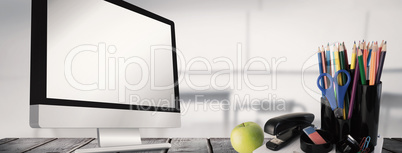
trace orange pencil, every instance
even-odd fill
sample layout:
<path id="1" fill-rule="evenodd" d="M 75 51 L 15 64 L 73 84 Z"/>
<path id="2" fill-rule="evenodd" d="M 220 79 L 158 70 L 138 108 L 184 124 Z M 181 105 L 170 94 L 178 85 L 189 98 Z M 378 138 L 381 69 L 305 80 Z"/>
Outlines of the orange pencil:
<path id="1" fill-rule="evenodd" d="M 372 52 L 371 58 L 370 63 L 371 61 L 370 66 L 370 76 L 369 85 L 374 85 L 376 81 L 375 80 L 376 68 L 375 70 L 376 66 L 376 53 L 377 52 L 373 51 Z"/>
<path id="2" fill-rule="evenodd" d="M 378 42 L 376 42 L 373 48 L 373 52 L 374 51 L 376 52 L 375 56 L 377 57 L 374 58 L 375 62 L 374 60 L 375 65 L 374 68 L 375 70 L 373 76 L 374 74 L 374 85 L 376 82 L 376 78 L 378 71 L 378 67 L 379 63 L 377 62 L 378 56 L 380 56 L 379 52 L 378 51 L 379 47 L 378 49 Z"/>

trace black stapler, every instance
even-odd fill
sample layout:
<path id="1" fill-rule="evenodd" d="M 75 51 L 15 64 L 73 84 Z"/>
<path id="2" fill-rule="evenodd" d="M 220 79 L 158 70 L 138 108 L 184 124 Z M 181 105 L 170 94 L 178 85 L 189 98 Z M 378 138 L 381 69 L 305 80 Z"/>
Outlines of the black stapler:
<path id="1" fill-rule="evenodd" d="M 264 131 L 269 134 L 272 135 L 276 136 L 276 137 L 267 142 L 266 145 L 267 148 L 275 151 L 280 149 L 288 144 L 295 138 L 299 136 L 304 128 L 308 126 L 310 126 L 314 119 L 314 115 L 310 113 L 294 113 L 290 114 L 284 115 L 269 119 L 266 123 L 264 127 Z"/>

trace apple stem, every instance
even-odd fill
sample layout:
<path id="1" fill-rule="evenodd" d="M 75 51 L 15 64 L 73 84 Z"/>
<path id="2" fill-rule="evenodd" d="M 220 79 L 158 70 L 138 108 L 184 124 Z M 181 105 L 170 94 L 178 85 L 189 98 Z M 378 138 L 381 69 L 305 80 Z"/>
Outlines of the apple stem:
<path id="1" fill-rule="evenodd" d="M 242 123 L 244 127 L 246 126 L 244 125 L 246 124 Z"/>

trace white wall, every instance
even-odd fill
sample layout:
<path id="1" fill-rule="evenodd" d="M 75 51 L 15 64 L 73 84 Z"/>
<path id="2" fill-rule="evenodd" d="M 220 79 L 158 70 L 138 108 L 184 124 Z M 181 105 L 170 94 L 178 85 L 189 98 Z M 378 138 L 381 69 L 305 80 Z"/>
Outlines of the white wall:
<path id="1" fill-rule="evenodd" d="M 184 80 L 181 84 L 181 92 L 185 94 L 200 94 L 206 96 L 228 92 L 230 93 L 229 99 L 233 100 L 235 95 L 242 97 L 249 96 L 254 99 L 264 99 L 270 95 L 289 104 L 295 104 L 294 109 L 283 111 L 230 111 L 217 111 L 210 109 L 209 102 L 206 110 L 202 110 L 203 104 L 197 103 L 184 103 L 187 108 L 182 117 L 182 128 L 178 129 L 150 130 L 142 130 L 143 136 L 150 137 L 228 137 L 232 128 L 237 124 L 246 121 L 256 121 L 262 126 L 268 118 L 282 114 L 297 111 L 306 111 L 314 113 L 316 117 L 315 123 L 319 126 L 319 93 L 315 85 L 317 73 L 316 58 L 315 54 L 317 46 L 338 41 L 344 41 L 350 50 L 353 40 L 387 40 L 389 45 L 383 78 L 383 91 L 390 101 L 384 101 L 382 105 L 380 133 L 386 136 L 398 137 L 402 136 L 398 128 L 402 126 L 400 113 L 402 108 L 401 104 L 394 102 L 402 99 L 402 92 L 398 87 L 402 85 L 399 79 L 402 75 L 402 67 L 398 59 L 402 54 L 398 44 L 402 44 L 401 18 L 402 14 L 402 2 L 396 0 L 374 1 L 305 1 L 221 0 L 217 1 L 209 0 L 198 1 L 192 0 L 129 0 L 129 2 L 156 13 L 175 21 L 176 27 L 177 46 L 187 61 L 201 57 L 211 61 L 220 57 L 225 57 L 238 64 L 240 59 L 243 63 L 234 72 L 241 72 L 247 60 L 256 57 L 260 57 L 268 61 L 269 66 L 274 66 L 272 59 L 287 59 L 279 64 L 276 79 L 274 73 L 252 72 L 249 80 L 234 81 L 234 89 L 217 90 L 211 86 L 205 91 L 193 86 L 198 85 L 225 84 L 229 79 L 228 75 L 222 75 L 216 81 L 212 80 L 212 75 L 223 69 L 227 69 L 227 65 L 220 63 L 211 64 L 213 70 L 210 74 L 196 75 L 190 73 L 186 74 L 191 82 Z M 1 0 L 0 5 L 0 99 L 0 137 L 95 137 L 95 131 L 91 129 L 31 129 L 28 122 L 29 110 L 30 30 L 30 0 Z M 257 91 L 252 87 L 247 86 L 246 81 L 258 86 L 269 85 L 268 89 Z M 204 70 L 205 66 L 199 63 L 191 67 L 191 70 Z M 251 69 L 259 70 L 263 68 L 261 64 L 254 64 Z M 241 45 L 242 52 L 241 57 L 237 55 L 238 44 Z"/>

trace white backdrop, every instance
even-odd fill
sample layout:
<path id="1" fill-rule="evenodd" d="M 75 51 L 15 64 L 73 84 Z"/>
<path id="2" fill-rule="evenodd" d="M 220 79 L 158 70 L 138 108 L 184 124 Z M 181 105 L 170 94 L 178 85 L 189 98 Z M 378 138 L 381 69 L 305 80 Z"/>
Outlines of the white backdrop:
<path id="1" fill-rule="evenodd" d="M 146 137 L 229 137 L 231 128 L 244 121 L 253 121 L 259 123 L 262 127 L 268 118 L 286 113 L 298 111 L 306 111 L 314 113 L 316 117 L 315 124 L 320 125 L 318 97 L 313 94 L 318 94 L 318 90 L 315 86 L 315 80 L 317 76 L 317 66 L 313 65 L 316 59 L 315 54 L 317 46 L 325 44 L 329 42 L 344 41 L 350 50 L 353 40 L 387 40 L 389 45 L 383 78 L 383 93 L 388 101 L 383 101 L 381 108 L 380 124 L 380 132 L 384 136 L 395 137 L 402 136 L 400 131 L 402 115 L 400 102 L 402 95 L 400 78 L 402 74 L 402 66 L 399 59 L 402 55 L 399 44 L 402 44 L 402 19 L 402 2 L 397 0 L 373 1 L 295 1 L 235 0 L 206 0 L 200 1 L 190 0 L 130 0 L 129 2 L 173 20 L 176 25 L 177 46 L 187 60 L 201 57 L 211 62 L 218 57 L 225 57 L 233 61 L 246 60 L 255 57 L 260 57 L 268 61 L 272 66 L 272 59 L 286 59 L 278 65 L 277 78 L 271 73 L 254 72 L 250 79 L 252 84 L 268 85 L 270 89 L 255 91 L 242 81 L 235 86 L 242 85 L 242 88 L 223 90 L 217 90 L 211 87 L 201 91 L 191 86 L 195 85 L 210 85 L 212 74 L 194 75 L 189 76 L 190 80 L 181 82 L 181 91 L 183 95 L 201 94 L 207 97 L 216 94 L 233 100 L 235 95 L 242 97 L 247 96 L 257 99 L 264 99 L 270 94 L 294 107 L 286 111 L 244 111 L 199 109 L 204 105 L 195 103 L 184 103 L 186 107 L 182 117 L 182 128 L 157 130 L 153 129 L 142 130 L 142 135 Z M 9 137 L 96 137 L 95 129 L 30 129 L 29 124 L 29 84 L 30 62 L 30 0 L 1 0 L 0 5 L 0 122 L 0 138 Z M 226 65 L 216 64 L 212 66 L 212 72 L 221 70 Z M 205 66 L 197 64 L 190 70 L 205 70 Z M 221 76 L 216 82 L 223 82 L 229 80 L 229 76 Z M 238 44 L 241 44 L 242 54 L 237 57 Z M 261 69 L 261 65 L 251 65 L 251 69 Z M 243 68 L 239 67 L 236 72 L 240 72 Z M 274 83 L 277 87 L 273 88 Z"/>

